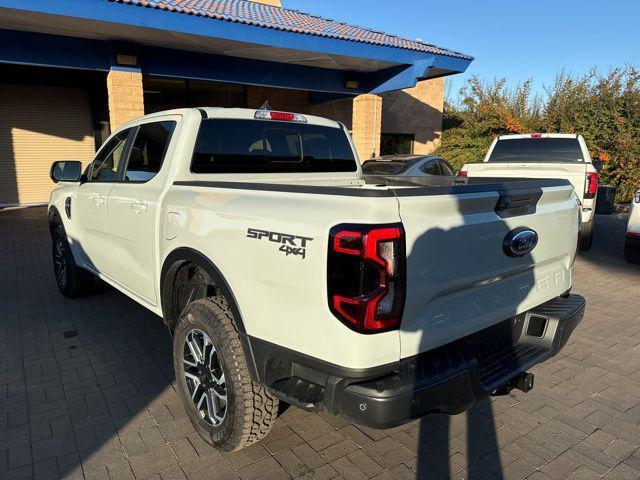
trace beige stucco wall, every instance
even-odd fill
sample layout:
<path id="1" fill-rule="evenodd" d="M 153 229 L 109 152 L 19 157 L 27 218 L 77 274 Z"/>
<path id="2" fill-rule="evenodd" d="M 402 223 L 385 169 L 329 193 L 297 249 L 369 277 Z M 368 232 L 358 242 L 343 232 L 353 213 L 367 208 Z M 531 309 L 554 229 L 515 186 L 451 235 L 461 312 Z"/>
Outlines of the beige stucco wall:
<path id="1" fill-rule="evenodd" d="M 416 87 L 400 91 L 384 93 L 382 96 L 384 104 L 382 119 L 382 132 L 386 134 L 414 134 L 415 138 L 413 150 L 415 154 L 429 154 L 439 145 L 442 131 L 442 121 L 444 102 L 445 78 L 438 78 L 419 82 Z"/>

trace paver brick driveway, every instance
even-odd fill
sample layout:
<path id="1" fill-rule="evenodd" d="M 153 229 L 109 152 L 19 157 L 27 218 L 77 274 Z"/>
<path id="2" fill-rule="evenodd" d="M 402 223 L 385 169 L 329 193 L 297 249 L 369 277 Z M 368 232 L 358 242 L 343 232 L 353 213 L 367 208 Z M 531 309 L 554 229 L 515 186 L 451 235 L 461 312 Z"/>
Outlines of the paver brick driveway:
<path id="1" fill-rule="evenodd" d="M 593 251 L 577 259 L 575 291 L 588 297 L 588 313 L 561 355 L 536 368 L 536 388 L 528 394 L 516 393 L 482 402 L 469 412 L 455 417 L 432 416 L 392 430 L 377 431 L 355 426 L 345 420 L 324 414 L 309 414 L 292 407 L 283 412 L 271 434 L 264 441 L 241 452 L 221 454 L 200 440 L 188 421 L 174 389 L 170 338 L 159 318 L 110 288 L 83 300 L 64 300 L 55 287 L 50 260 L 50 241 L 44 207 L 0 212 L 0 479 L 38 478 L 155 479 L 280 478 L 410 479 L 417 478 L 573 478 L 640 479 L 640 267 L 627 266 L 622 259 L 623 228 L 598 221 Z"/>

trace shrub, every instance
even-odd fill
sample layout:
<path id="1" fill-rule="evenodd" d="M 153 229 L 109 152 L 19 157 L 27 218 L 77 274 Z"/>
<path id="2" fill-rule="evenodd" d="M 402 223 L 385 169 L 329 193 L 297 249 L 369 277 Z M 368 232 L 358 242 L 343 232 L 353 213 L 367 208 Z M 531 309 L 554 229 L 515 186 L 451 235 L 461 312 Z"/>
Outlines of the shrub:
<path id="1" fill-rule="evenodd" d="M 628 201 L 640 184 L 640 71 L 635 67 L 629 66 L 612 70 L 603 75 L 594 70 L 580 77 L 575 77 L 563 72 L 559 73 L 551 86 L 545 89 L 545 99 L 532 95 L 531 80 L 510 89 L 506 88 L 504 79 L 484 82 L 473 76 L 461 90 L 459 103 L 446 102 L 445 107 L 442 143 L 437 153 L 449 159 L 454 166 L 459 168 L 466 163 L 481 161 L 495 136 L 502 134 L 536 132 L 557 132 L 578 133 L 584 136 L 592 156 L 599 155 L 606 165 L 601 175 L 601 182 L 618 188 L 617 201 Z"/>

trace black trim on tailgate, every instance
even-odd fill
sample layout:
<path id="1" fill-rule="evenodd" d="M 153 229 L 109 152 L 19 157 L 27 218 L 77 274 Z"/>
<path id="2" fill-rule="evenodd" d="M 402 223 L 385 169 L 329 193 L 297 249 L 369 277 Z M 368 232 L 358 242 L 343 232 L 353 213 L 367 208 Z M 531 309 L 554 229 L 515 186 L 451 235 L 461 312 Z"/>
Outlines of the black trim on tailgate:
<path id="1" fill-rule="evenodd" d="M 390 189 L 370 189 L 355 187 L 338 187 L 311 185 L 301 185 L 248 182 L 198 181 L 175 181 L 174 186 L 184 186 L 210 188 L 235 189 L 259 191 L 347 196 L 356 197 L 394 197 L 447 195 L 477 193 L 495 191 L 500 193 L 526 189 L 553 187 L 571 185 L 567 180 L 557 179 L 514 180 L 502 179 L 498 182 L 493 179 L 476 178 L 470 182 L 466 181 L 462 184 L 447 185 L 426 185 L 405 182 L 401 184 L 410 188 L 394 188 L 393 182 L 389 182 L 386 186 Z"/>
<path id="2" fill-rule="evenodd" d="M 414 188 L 394 188 L 393 182 L 386 185 L 393 189 L 398 197 L 416 196 L 465 194 L 472 193 L 479 193 L 491 191 L 506 192 L 527 189 L 566 186 L 571 184 L 568 180 L 560 179 L 506 179 L 484 178 L 479 177 L 464 179 L 464 183 L 456 183 L 450 186 L 437 186 L 416 184 Z"/>

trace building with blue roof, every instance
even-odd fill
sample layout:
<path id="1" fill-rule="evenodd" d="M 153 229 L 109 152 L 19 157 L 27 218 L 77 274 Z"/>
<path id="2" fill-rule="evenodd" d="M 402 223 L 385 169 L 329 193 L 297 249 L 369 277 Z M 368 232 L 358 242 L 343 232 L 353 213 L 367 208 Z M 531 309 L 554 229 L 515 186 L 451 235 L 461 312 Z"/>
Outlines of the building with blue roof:
<path id="1" fill-rule="evenodd" d="M 47 173 L 52 160 L 77 159 L 87 162 L 112 129 L 142 114 L 183 106 L 213 106 L 259 108 L 266 100 L 274 109 L 326 116 L 342 122 L 351 130 L 361 160 L 384 153 L 428 153 L 438 144 L 441 128 L 445 77 L 465 71 L 474 58 L 464 54 L 417 40 L 412 40 L 282 7 L 279 0 L 0 0 L 0 68 L 3 86 L 0 90 L 0 206 L 46 202 L 52 186 Z"/>

